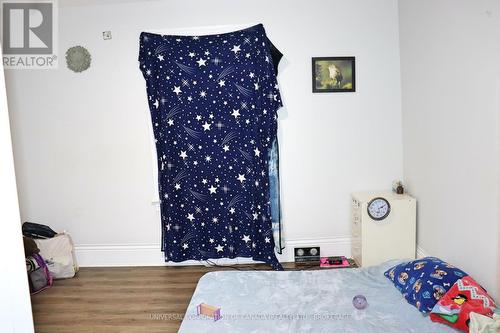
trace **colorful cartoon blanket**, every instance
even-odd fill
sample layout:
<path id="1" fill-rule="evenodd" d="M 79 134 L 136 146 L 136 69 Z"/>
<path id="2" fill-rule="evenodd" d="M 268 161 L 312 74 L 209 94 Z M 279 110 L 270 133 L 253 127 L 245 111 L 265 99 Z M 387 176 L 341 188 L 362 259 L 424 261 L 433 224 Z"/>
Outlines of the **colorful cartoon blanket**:
<path id="1" fill-rule="evenodd" d="M 435 257 L 426 257 L 416 260 L 402 263 L 387 270 L 384 274 L 402 294 L 408 303 L 414 306 L 422 313 L 429 313 L 432 321 L 442 323 L 469 333 L 470 321 L 470 314 L 475 313 L 491 317 L 496 307 L 494 301 L 476 281 L 465 272 L 454 266 Z"/>
<path id="2" fill-rule="evenodd" d="M 431 312 L 430 317 L 432 321 L 439 322 L 461 330 L 467 332 L 469 331 L 470 321 L 470 315 L 472 312 L 491 317 L 495 308 L 495 302 L 480 285 L 473 279 L 469 275 L 457 281 L 439 301 L 434 307 Z"/>

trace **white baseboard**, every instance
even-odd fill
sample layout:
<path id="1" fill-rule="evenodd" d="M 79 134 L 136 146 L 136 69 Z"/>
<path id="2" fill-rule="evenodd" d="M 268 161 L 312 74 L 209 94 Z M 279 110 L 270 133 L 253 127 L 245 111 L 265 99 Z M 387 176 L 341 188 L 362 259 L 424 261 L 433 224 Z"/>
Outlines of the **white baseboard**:
<path id="1" fill-rule="evenodd" d="M 419 259 L 424 257 L 428 257 L 429 255 L 426 251 L 417 244 L 417 258 Z"/>
<path id="2" fill-rule="evenodd" d="M 163 254 L 160 250 L 160 244 L 151 244 L 81 244 L 75 246 L 75 252 L 79 266 L 85 267 L 145 266 L 170 266 L 199 265 L 204 263 L 202 262 L 191 260 L 180 263 L 164 263 Z M 350 258 L 351 252 L 351 241 L 350 237 L 340 237 L 336 238 L 294 239 L 286 240 L 286 247 L 281 255 L 277 255 L 279 262 L 294 262 L 293 248 L 297 247 L 320 246 L 322 256 L 344 255 Z M 213 261 L 219 265 L 238 264 L 254 263 L 253 259 L 245 258 L 238 258 L 234 259 L 218 259 Z"/>

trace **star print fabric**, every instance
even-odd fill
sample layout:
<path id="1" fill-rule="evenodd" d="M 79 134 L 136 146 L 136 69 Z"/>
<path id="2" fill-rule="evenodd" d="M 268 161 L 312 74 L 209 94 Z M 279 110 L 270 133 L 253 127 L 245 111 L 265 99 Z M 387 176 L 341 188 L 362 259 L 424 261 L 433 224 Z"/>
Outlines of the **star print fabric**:
<path id="1" fill-rule="evenodd" d="M 243 30 L 215 35 L 191 36 L 162 35 L 144 32 L 140 36 L 139 62 L 145 81 L 158 158 L 158 182 L 161 201 L 162 247 L 166 261 L 202 260 L 224 258 L 248 257 L 268 263 L 275 269 L 282 269 L 275 255 L 271 213 L 269 179 L 269 154 L 277 135 L 277 111 L 282 105 L 269 45 L 263 26 L 260 24 Z"/>

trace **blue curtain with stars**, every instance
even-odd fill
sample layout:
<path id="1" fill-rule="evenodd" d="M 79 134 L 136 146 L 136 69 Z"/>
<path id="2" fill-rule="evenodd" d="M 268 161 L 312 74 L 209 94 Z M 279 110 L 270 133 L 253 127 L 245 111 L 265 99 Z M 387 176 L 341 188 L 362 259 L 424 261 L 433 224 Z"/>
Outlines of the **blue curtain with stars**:
<path id="1" fill-rule="evenodd" d="M 260 24 L 249 28 L 224 34 L 197 36 L 162 35 L 144 32 L 140 36 L 139 63 L 145 80 L 158 158 L 158 180 L 161 203 L 162 247 L 166 261 L 205 260 L 209 259 L 247 257 L 268 263 L 275 269 L 283 269 L 275 257 L 269 171 L 269 157 L 277 136 L 277 111 L 282 105 L 268 40 L 263 26 Z"/>

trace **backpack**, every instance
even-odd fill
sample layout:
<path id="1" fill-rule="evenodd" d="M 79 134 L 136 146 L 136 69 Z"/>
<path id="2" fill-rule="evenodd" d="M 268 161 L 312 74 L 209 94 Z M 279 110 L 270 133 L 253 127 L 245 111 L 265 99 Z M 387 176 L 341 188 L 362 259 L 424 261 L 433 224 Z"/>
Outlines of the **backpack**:
<path id="1" fill-rule="evenodd" d="M 50 238 L 54 237 L 57 233 L 48 226 L 41 224 L 34 223 L 30 222 L 24 222 L 22 225 L 22 232 L 24 236 L 36 239 L 40 238 L 44 239 L 46 238 Z"/>
<path id="2" fill-rule="evenodd" d="M 27 268 L 30 291 L 32 295 L 42 291 L 52 286 L 53 280 L 48 268 L 43 258 L 38 254 L 33 254 L 26 258 L 26 264 Z"/>

